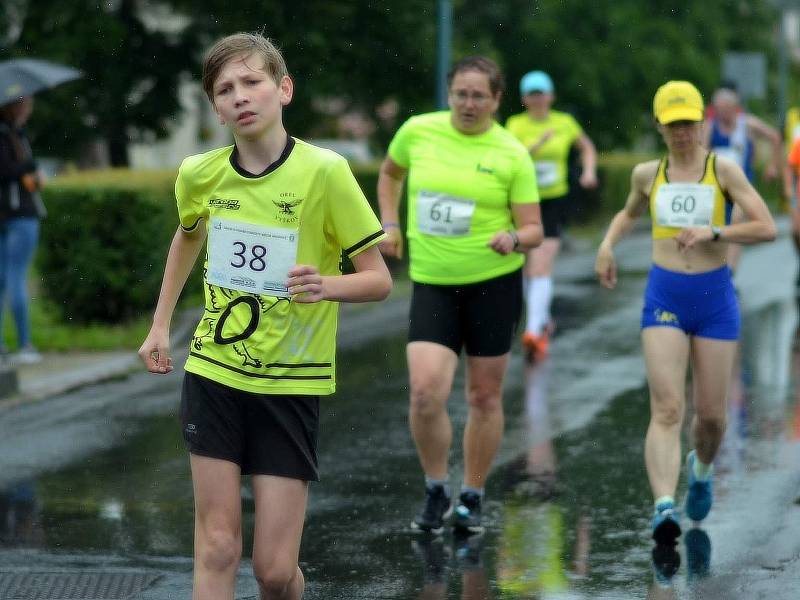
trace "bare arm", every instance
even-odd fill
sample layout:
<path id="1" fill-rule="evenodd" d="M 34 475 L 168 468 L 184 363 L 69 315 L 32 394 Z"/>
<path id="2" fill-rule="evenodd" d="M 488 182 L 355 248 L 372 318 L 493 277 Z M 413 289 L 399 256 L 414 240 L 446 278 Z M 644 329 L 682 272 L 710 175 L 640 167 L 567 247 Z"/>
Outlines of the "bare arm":
<path id="1" fill-rule="evenodd" d="M 774 240 L 777 234 L 776 227 L 768 208 L 761 197 L 749 182 L 740 168 L 733 161 L 717 158 L 717 172 L 721 186 L 745 215 L 746 221 L 725 226 L 721 230 L 720 239 L 726 241 L 747 244 Z"/>
<path id="2" fill-rule="evenodd" d="M 717 175 L 722 188 L 735 203 L 732 213 L 731 223 L 720 229 L 719 241 L 748 244 L 774 240 L 776 236 L 776 228 L 768 208 L 758 193 L 752 186 L 739 166 L 733 161 L 723 158 L 717 157 Z M 710 226 L 684 228 L 674 237 L 681 250 L 688 250 L 698 243 L 712 241 L 715 234 Z"/>
<path id="3" fill-rule="evenodd" d="M 169 328 L 176 304 L 206 238 L 205 226 L 198 226 L 193 232 L 187 232 L 179 227 L 174 236 L 168 254 L 161 288 L 150 331 L 138 352 L 148 371 L 155 373 L 169 373 L 172 369 L 169 353 Z"/>
<path id="4" fill-rule="evenodd" d="M 641 163 L 634 168 L 631 177 L 631 188 L 624 207 L 613 217 L 605 236 L 599 247 L 595 265 L 595 272 L 601 284 L 605 287 L 611 289 L 615 287 L 617 280 L 617 271 L 613 248 L 623 237 L 629 233 L 647 205 L 648 201 L 648 190 L 655 176 L 658 166 L 657 160 L 646 163 Z"/>
<path id="5" fill-rule="evenodd" d="M 747 114 L 747 127 L 751 134 L 766 140 L 770 142 L 771 148 L 771 152 L 770 163 L 766 169 L 765 176 L 769 179 L 773 179 L 784 170 L 782 165 L 784 157 L 782 139 L 780 133 L 774 128 L 755 116 Z"/>
<path id="6" fill-rule="evenodd" d="M 539 203 L 512 203 L 512 216 L 515 228 L 514 232 L 508 231 L 501 231 L 496 233 L 487 245 L 502 256 L 514 251 L 523 252 L 540 245 L 543 239 L 543 231 L 541 222 L 540 207 Z"/>
<path id="7" fill-rule="evenodd" d="M 596 164 L 597 160 L 597 155 L 595 146 L 589 137 L 584 132 L 576 139 L 575 143 L 580 154 L 582 169 L 579 181 L 580 185 L 585 188 L 595 188 L 597 185 Z"/>
<path id="8" fill-rule="evenodd" d="M 324 276 L 320 275 L 316 267 L 308 265 L 297 265 L 290 271 L 287 285 L 294 301 L 300 303 L 313 303 L 325 300 L 341 302 L 359 302 L 380 301 L 388 296 L 392 288 L 392 279 L 379 250 L 375 245 L 351 258 L 357 273 L 344 275 Z"/>
<path id="9" fill-rule="evenodd" d="M 382 225 L 388 236 L 379 245 L 380 250 L 384 255 L 402 259 L 403 251 L 403 237 L 400 229 L 399 210 L 403 184 L 408 171 L 393 161 L 387 155 L 380 168 L 377 187 L 378 201 Z"/>

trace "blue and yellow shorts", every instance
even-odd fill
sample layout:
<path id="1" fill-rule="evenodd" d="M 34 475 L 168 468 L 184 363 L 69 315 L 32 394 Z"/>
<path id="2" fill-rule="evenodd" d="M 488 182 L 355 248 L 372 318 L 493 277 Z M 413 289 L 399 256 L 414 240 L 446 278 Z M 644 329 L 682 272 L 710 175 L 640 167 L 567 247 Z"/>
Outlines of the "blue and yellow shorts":
<path id="1" fill-rule="evenodd" d="M 704 273 L 690 274 L 670 271 L 653 264 L 650 272 L 644 298 L 644 307 L 642 313 L 641 328 L 664 326 L 674 327 L 683 330 L 687 335 L 724 340 L 735 340 L 739 338 L 740 324 L 740 316 L 738 302 L 732 280 L 730 269 L 726 266 Z"/>

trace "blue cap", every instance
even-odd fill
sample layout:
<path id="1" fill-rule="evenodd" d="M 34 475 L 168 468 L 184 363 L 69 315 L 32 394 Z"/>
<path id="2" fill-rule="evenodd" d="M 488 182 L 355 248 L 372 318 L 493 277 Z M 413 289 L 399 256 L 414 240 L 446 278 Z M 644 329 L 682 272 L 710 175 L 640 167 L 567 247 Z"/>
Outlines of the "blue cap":
<path id="1" fill-rule="evenodd" d="M 547 93 L 553 93 L 554 87 L 552 80 L 548 74 L 542 71 L 531 71 L 522 77 L 520 84 L 520 92 L 523 96 L 534 92 Z"/>

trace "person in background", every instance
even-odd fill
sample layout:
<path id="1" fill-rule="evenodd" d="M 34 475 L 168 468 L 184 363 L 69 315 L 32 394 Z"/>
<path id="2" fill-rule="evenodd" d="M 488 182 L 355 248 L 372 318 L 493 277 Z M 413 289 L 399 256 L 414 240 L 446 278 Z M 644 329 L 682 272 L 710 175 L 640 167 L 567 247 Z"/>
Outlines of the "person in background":
<path id="1" fill-rule="evenodd" d="M 10 357 L 13 362 L 20 364 L 35 363 L 41 361 L 41 355 L 32 344 L 30 322 L 29 297 L 27 278 L 38 242 L 40 221 L 46 214 L 39 192 L 44 178 L 33 157 L 31 147 L 24 129 L 33 109 L 33 97 L 27 96 L 0 107 L 0 335 L 3 331 L 3 314 L 7 298 L 16 328 L 17 351 Z M 8 357 L 6 345 L 0 339 L 0 353 Z"/>
<path id="2" fill-rule="evenodd" d="M 745 110 L 735 88 L 729 84 L 716 90 L 713 96 L 711 113 L 706 115 L 705 144 L 716 156 L 730 159 L 742 169 L 751 185 L 755 185 L 755 165 L 756 145 L 759 140 L 763 140 L 770 145 L 770 155 L 763 173 L 766 180 L 773 180 L 781 176 L 784 195 L 788 198 L 792 197 L 791 182 L 789 172 L 784 165 L 784 153 L 781 135 L 777 130 L 759 118 Z M 738 244 L 730 244 L 727 261 L 730 268 L 736 270 L 741 249 Z M 731 218 L 733 223 L 740 223 L 744 219 L 740 209 L 735 207 Z"/>
<path id="3" fill-rule="evenodd" d="M 379 246 L 385 255 L 400 259 L 404 242 L 399 227 L 399 209 L 404 181 L 408 179 L 408 210 L 409 274 L 413 282 L 407 351 L 410 386 L 409 424 L 425 479 L 425 503 L 411 525 L 414 530 L 439 534 L 453 510 L 449 477 L 449 455 L 453 432 L 446 406 L 462 351 L 466 353 L 466 399 L 470 407 L 464 431 L 464 480 L 455 510 L 454 528 L 461 533 L 482 532 L 481 514 L 485 484 L 502 439 L 504 426 L 503 383 L 509 361 L 511 344 L 522 307 L 522 253 L 541 242 L 542 233 L 534 170 L 526 149 L 493 119 L 504 89 L 504 79 L 497 65 L 486 57 L 469 56 L 456 63 L 448 75 L 448 110 L 414 116 L 403 124 L 392 139 L 378 178 L 378 197 L 383 227 L 388 236 Z"/>
<path id="4" fill-rule="evenodd" d="M 263 600 L 300 600 L 306 584 L 298 560 L 310 481 L 319 480 L 317 444 L 321 398 L 335 392 L 335 336 L 339 303 L 383 300 L 392 289 L 391 278 L 377 247 L 385 235 L 344 158 L 288 135 L 283 123 L 283 110 L 291 102 L 295 88 L 280 50 L 260 34 L 240 33 L 222 38 L 208 51 L 203 62 L 203 87 L 221 123 L 230 129 L 235 144 L 184 159 L 175 182 L 179 224 L 171 245 L 151 330 L 138 352 L 149 372 L 163 374 L 172 371 L 168 333 L 175 306 L 198 255 L 205 245 L 205 312 L 197 328 L 185 368 L 180 414 L 191 468 L 195 502 L 194 600 L 233 599 L 242 550 L 241 475 L 250 474 L 255 506 L 252 567 Z M 342 251 L 352 260 L 355 273 L 342 274 Z"/>
<path id="5" fill-rule="evenodd" d="M 542 360 L 548 353 L 550 326 L 550 309 L 553 293 L 552 273 L 555 260 L 560 250 L 562 232 L 567 222 L 570 209 L 568 174 L 568 162 L 570 151 L 573 147 L 578 150 L 582 168 L 579 183 L 584 189 L 597 187 L 595 146 L 574 118 L 567 113 L 551 109 L 555 98 L 553 81 L 544 71 L 530 71 L 520 81 L 520 91 L 526 111 L 510 117 L 505 126 L 529 151 L 535 165 L 544 231 L 544 240 L 541 245 L 528 251 L 525 272 L 527 319 L 522 341 L 528 357 L 532 360 Z"/>

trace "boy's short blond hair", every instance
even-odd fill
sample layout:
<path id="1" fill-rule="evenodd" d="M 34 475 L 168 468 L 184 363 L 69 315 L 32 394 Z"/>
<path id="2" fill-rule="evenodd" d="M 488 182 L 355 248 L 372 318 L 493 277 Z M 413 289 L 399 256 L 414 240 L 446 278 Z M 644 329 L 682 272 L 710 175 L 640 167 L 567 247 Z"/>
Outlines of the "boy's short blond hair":
<path id="1" fill-rule="evenodd" d="M 284 59 L 279 49 L 267 38 L 259 34 L 245 33 L 237 33 L 225 37 L 216 42 L 207 52 L 203 60 L 202 77 L 202 85 L 209 99 L 213 104 L 213 86 L 220 72 L 229 61 L 235 58 L 242 57 L 257 56 L 263 59 L 265 72 L 278 84 L 288 72 Z"/>

